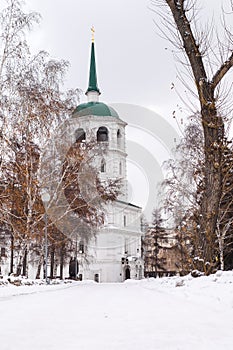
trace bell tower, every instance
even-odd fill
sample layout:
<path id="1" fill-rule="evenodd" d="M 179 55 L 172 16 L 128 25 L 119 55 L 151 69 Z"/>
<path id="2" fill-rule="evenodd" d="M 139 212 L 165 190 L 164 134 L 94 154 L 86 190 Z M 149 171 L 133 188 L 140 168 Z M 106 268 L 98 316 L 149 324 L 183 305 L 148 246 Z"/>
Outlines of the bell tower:
<path id="1" fill-rule="evenodd" d="M 121 193 L 118 199 L 127 201 L 127 180 L 126 159 L 127 155 L 125 149 L 126 149 L 125 140 L 125 127 L 127 123 L 120 119 L 119 114 L 110 106 L 98 100 L 101 93 L 98 86 L 95 51 L 94 28 L 92 28 L 92 36 L 89 73 L 88 87 L 85 94 L 87 97 L 87 102 L 79 105 L 73 113 L 72 117 L 76 119 L 79 126 L 75 131 L 77 136 L 78 129 L 84 136 L 87 142 L 93 140 L 93 139 L 102 145 L 105 150 L 102 156 L 96 156 L 95 163 L 96 166 L 99 171 L 100 178 L 103 182 L 106 179 L 120 179 L 122 184 Z"/>
<path id="2" fill-rule="evenodd" d="M 93 257 L 89 265 L 84 263 L 80 270 L 85 279 L 93 279 L 100 282 L 120 282 L 128 278 L 132 278 L 141 279 L 143 268 L 143 261 L 140 256 L 141 248 L 141 226 L 140 222 L 141 208 L 133 204 L 128 202 L 127 182 L 125 130 L 127 123 L 122 120 L 115 109 L 107 104 L 100 101 L 100 90 L 98 85 L 96 63 L 94 34 L 94 30 L 92 27 L 92 39 L 91 46 L 88 85 L 86 92 L 87 102 L 78 105 L 72 115 L 72 126 L 71 130 L 73 141 L 80 142 L 90 142 L 95 141 L 96 152 L 93 148 L 93 153 L 90 160 L 97 170 L 101 181 L 117 179 L 121 181 L 121 193 L 116 200 L 105 203 L 105 221 L 103 226 L 99 229 L 95 238 L 93 238 L 87 248 L 88 254 Z"/>

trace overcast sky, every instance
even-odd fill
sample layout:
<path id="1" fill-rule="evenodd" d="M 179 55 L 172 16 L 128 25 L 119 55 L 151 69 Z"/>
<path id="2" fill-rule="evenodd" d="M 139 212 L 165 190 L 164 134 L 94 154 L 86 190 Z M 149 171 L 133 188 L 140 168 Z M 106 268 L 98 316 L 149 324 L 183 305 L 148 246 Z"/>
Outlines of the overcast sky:
<path id="1" fill-rule="evenodd" d="M 176 105 L 183 106 L 176 93 L 171 87 L 173 83 L 178 86 L 175 63 L 170 44 L 159 36 L 154 21 L 159 24 L 159 18 L 151 9 L 151 0 L 30 0 L 26 0 L 28 8 L 39 12 L 43 16 L 39 27 L 34 32 L 33 36 L 35 49 L 46 49 L 53 57 L 68 59 L 71 65 L 67 78 L 67 87 L 79 87 L 85 91 L 87 87 L 91 34 L 90 29 L 93 24 L 96 31 L 96 47 L 97 65 L 99 86 L 102 93 L 101 100 L 108 102 L 123 102 L 141 105 L 147 107 L 152 108 L 173 123 L 172 113 L 175 109 L 180 116 L 180 108 Z M 216 18 L 222 4 L 227 4 L 230 0 L 198 0 L 211 17 L 214 9 Z M 184 88 L 179 86 L 179 94 L 184 94 Z"/>
<path id="2" fill-rule="evenodd" d="M 91 34 L 91 26 L 95 27 L 96 58 L 97 64 L 98 84 L 102 93 L 101 101 L 109 103 L 127 103 L 153 109 L 169 122 L 175 130 L 176 122 L 172 116 L 173 111 L 176 110 L 177 119 L 180 123 L 190 112 L 185 110 L 175 90 L 171 88 L 174 83 L 178 88 L 179 94 L 185 98 L 185 88 L 178 83 L 176 68 L 171 45 L 159 36 L 155 23 L 159 24 L 159 18 L 151 9 L 151 0 L 26 0 L 27 9 L 37 11 L 41 14 L 42 18 L 40 25 L 34 31 L 32 37 L 34 50 L 47 50 L 53 58 L 66 59 L 71 63 L 65 86 L 72 88 L 80 88 L 85 91 L 87 87 L 90 54 Z M 221 4 L 229 4 L 229 0 L 198 0 L 204 7 L 204 17 L 208 15 L 216 19 L 220 11 Z M 152 154 L 156 161 L 161 162 L 157 158 L 157 153 L 153 150 Z M 81 102 L 86 101 L 84 94 L 81 98 Z M 155 136 L 159 136 L 159 132 Z"/>
<path id="3" fill-rule="evenodd" d="M 96 32 L 96 54 L 99 86 L 102 92 L 101 99 L 107 102 L 124 102 L 142 105 L 148 107 L 153 107 L 159 112 L 172 113 L 178 97 L 170 88 L 176 77 L 176 72 L 172 53 L 167 49 L 168 44 L 157 35 L 153 19 L 157 17 L 149 8 L 150 4 L 149 0 L 66 0 L 30 0 L 30 9 L 40 12 L 42 16 L 41 26 L 35 30 L 33 36 L 36 49 L 45 49 L 55 58 L 64 58 L 70 61 L 71 66 L 67 79 L 68 87 L 78 87 L 84 90 L 87 88 L 88 71 L 90 50 L 91 34 L 90 27 L 94 25 Z"/>

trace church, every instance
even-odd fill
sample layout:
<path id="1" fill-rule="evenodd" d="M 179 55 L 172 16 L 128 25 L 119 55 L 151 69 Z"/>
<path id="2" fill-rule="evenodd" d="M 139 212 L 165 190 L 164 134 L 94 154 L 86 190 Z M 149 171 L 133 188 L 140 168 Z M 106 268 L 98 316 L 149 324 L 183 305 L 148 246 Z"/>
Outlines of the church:
<path id="1" fill-rule="evenodd" d="M 144 272 L 144 267 L 141 250 L 141 241 L 142 237 L 141 226 L 141 207 L 128 202 L 127 185 L 127 171 L 126 162 L 127 158 L 125 136 L 125 128 L 127 124 L 112 107 L 100 101 L 100 90 L 98 86 L 96 68 L 94 35 L 92 36 L 89 79 L 88 87 L 86 92 L 87 102 L 77 106 L 72 115 L 72 125 L 74 125 L 74 134 L 75 140 L 82 140 L 91 141 L 94 134 L 97 142 L 105 143 L 106 151 L 104 155 L 96 157 L 97 169 L 99 169 L 99 176 L 101 181 L 107 178 L 114 179 L 120 179 L 123 185 L 121 193 L 116 200 L 106 204 L 106 217 L 104 225 L 97 233 L 95 237 L 85 246 L 80 242 L 77 254 L 79 266 L 79 277 L 84 280 L 88 279 L 98 282 L 121 282 L 130 278 L 135 279 L 139 279 L 143 278 Z M 87 255 L 92 257 L 87 263 L 83 258 L 83 253 L 87 253 Z"/>
<path id="2" fill-rule="evenodd" d="M 47 226 L 44 232 L 46 237 L 44 247 L 46 257 L 43 271 L 38 256 L 28 255 L 28 269 L 25 273 L 26 276 L 33 279 L 37 276 L 44 278 L 57 275 L 57 270 L 60 266 L 60 278 L 66 278 L 78 276 L 80 280 L 92 280 L 98 282 L 122 282 L 127 279 L 141 279 L 144 275 L 144 263 L 142 257 L 141 239 L 142 241 L 141 220 L 142 208 L 128 201 L 127 170 L 126 163 L 127 159 L 125 133 L 126 123 L 112 107 L 100 101 L 100 91 L 97 81 L 94 38 L 92 38 L 91 49 L 89 79 L 88 87 L 86 92 L 87 102 L 78 105 L 71 115 L 61 128 L 61 135 L 50 139 L 46 145 L 41 161 L 40 181 L 49 181 L 45 187 L 50 193 L 49 209 L 44 203 L 47 213 L 45 218 L 59 224 L 58 229 L 66 235 L 72 238 L 72 245 L 75 240 L 75 253 L 74 247 L 70 248 L 69 254 L 73 255 L 70 263 L 65 259 L 56 262 L 53 274 L 51 274 L 52 264 L 48 255 Z M 94 236 L 88 240 L 80 236 L 85 235 L 85 230 L 80 229 L 80 221 L 74 220 L 72 211 L 67 211 L 67 218 L 61 211 L 68 205 L 62 185 L 59 193 L 57 186 L 60 181 L 60 172 L 50 168 L 57 164 L 61 164 L 65 158 L 64 145 L 67 147 L 66 152 L 76 142 L 93 142 L 93 137 L 95 142 L 105 149 L 103 153 L 93 154 L 94 161 L 100 182 L 108 180 L 118 180 L 122 183 L 120 193 L 117 198 L 104 204 L 104 223 Z M 13 258 L 10 262 L 10 239 L 7 247 L 1 247 L 1 272 L 8 275 L 11 262 L 13 267 Z M 76 236 L 69 236 L 69 227 Z M 70 272 L 75 265 L 75 274 Z M 56 162 L 51 161 L 51 154 Z M 76 266 L 76 260 L 78 264 L 78 272 Z M 53 153 L 56 148 L 58 153 Z M 63 135 L 63 126 L 65 130 Z M 62 149 L 61 154 L 58 152 Z M 50 171 L 48 171 L 47 163 Z"/>

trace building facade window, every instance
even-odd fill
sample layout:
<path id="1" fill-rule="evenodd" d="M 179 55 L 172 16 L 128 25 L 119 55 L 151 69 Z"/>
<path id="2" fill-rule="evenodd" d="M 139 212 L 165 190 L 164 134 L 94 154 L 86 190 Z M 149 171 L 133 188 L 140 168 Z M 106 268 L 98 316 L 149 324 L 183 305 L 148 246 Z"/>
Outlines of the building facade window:
<path id="1" fill-rule="evenodd" d="M 107 128 L 102 126 L 102 127 L 99 128 L 97 132 L 97 142 L 107 142 L 108 140 L 108 130 Z"/>
<path id="2" fill-rule="evenodd" d="M 117 134 L 117 147 L 121 149 L 122 147 L 122 135 L 120 129 L 118 129 Z"/>
<path id="3" fill-rule="evenodd" d="M 127 255 L 128 255 L 129 251 L 129 242 L 128 238 L 125 238 L 124 247 L 124 254 Z"/>
<path id="4" fill-rule="evenodd" d="M 94 277 L 94 281 L 98 283 L 99 283 L 99 274 L 95 274 Z"/>
<path id="5" fill-rule="evenodd" d="M 101 162 L 101 173 L 105 173 L 106 171 L 106 163 L 104 159 L 102 159 Z"/>
<path id="6" fill-rule="evenodd" d="M 81 241 L 81 243 L 79 243 L 79 253 L 82 254 L 84 253 L 84 245 Z"/>
<path id="7" fill-rule="evenodd" d="M 86 140 L 86 134 L 84 130 L 85 129 L 79 128 L 75 131 L 75 141 L 77 142 L 81 142 Z"/>
<path id="8" fill-rule="evenodd" d="M 0 256 L 2 257 L 6 257 L 6 248 L 5 247 L 1 247 Z"/>

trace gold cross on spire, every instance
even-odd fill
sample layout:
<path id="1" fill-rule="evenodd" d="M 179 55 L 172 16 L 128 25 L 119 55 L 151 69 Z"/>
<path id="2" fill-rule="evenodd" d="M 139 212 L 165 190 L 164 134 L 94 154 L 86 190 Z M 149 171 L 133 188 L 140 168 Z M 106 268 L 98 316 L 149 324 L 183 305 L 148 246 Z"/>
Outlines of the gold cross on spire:
<path id="1" fill-rule="evenodd" d="M 93 25 L 91 29 L 92 35 L 92 41 L 93 43 L 95 39 L 94 34 L 95 36 L 95 30 Z"/>

